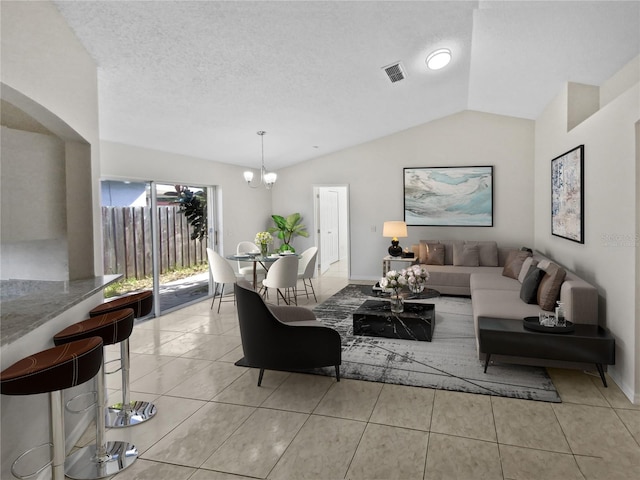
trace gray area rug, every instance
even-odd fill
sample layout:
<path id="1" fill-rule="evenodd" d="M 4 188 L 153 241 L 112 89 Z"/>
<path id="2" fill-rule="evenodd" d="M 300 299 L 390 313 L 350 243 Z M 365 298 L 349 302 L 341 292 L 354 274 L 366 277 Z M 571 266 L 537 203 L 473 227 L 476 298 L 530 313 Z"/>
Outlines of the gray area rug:
<path id="1" fill-rule="evenodd" d="M 313 309 L 317 318 L 340 333 L 342 340 L 342 355 L 341 376 L 347 378 L 388 383 L 551 402 L 562 402 L 545 368 L 508 364 L 491 364 L 485 375 L 483 363 L 477 357 L 471 303 L 470 298 L 446 296 L 421 301 L 435 304 L 436 324 L 432 342 L 428 342 L 359 336 L 353 336 L 352 314 L 366 299 L 374 299 L 371 286 L 350 284 L 329 299 Z M 316 369 L 316 373 L 334 376 L 334 368 Z"/>

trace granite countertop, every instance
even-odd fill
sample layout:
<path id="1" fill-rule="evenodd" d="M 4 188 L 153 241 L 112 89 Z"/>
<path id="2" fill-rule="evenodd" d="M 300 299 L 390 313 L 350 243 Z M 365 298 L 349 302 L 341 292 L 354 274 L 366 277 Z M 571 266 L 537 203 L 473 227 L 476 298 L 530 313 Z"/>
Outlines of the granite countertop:
<path id="1" fill-rule="evenodd" d="M 89 297 L 102 290 L 108 285 L 120 279 L 122 275 L 118 274 L 93 277 L 86 279 L 66 281 L 8 280 L 0 280 L 0 345 L 4 346 L 16 340 Z"/>

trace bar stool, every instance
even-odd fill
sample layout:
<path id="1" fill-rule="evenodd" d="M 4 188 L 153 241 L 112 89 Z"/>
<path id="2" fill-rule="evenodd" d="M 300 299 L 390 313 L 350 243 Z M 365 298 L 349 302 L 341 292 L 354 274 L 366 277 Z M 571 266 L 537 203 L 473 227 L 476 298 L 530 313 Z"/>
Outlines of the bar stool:
<path id="1" fill-rule="evenodd" d="M 156 406 L 148 401 L 130 401 L 130 359 L 129 342 L 128 337 L 120 343 L 121 353 L 120 357 L 122 377 L 122 403 L 108 406 L 106 422 L 107 427 L 125 427 L 142 423 L 154 417 L 157 412 Z M 92 309 L 89 313 L 90 317 L 102 315 L 127 309 L 133 309 L 135 318 L 140 318 L 149 315 L 153 307 L 153 294 L 150 290 L 126 295 L 103 303 Z"/>
<path id="2" fill-rule="evenodd" d="M 138 455 L 137 448 L 132 444 L 119 441 L 107 442 L 105 433 L 107 412 L 105 406 L 106 401 L 105 394 L 106 390 L 105 381 L 105 360 L 103 355 L 101 370 L 98 376 L 98 381 L 96 407 L 96 445 L 89 445 L 77 451 L 68 457 L 65 463 L 65 470 L 68 477 L 76 479 L 96 479 L 117 474 L 134 463 Z M 109 345 L 125 341 L 131 334 L 133 327 L 134 317 L 132 308 L 87 319 L 67 327 L 55 335 L 53 339 L 56 345 L 64 345 L 78 340 L 96 336 L 101 338 L 103 345 Z"/>
<path id="3" fill-rule="evenodd" d="M 65 447 L 63 390 L 83 383 L 98 375 L 99 380 L 103 361 L 103 343 L 101 337 L 90 337 L 38 352 L 15 363 L 0 373 L 0 392 L 5 395 L 27 395 L 49 393 L 50 403 L 50 418 L 51 442 L 30 449 L 23 453 L 12 463 L 11 471 L 14 476 L 21 479 L 35 477 L 51 465 L 53 480 L 65 480 Z M 52 449 L 51 461 L 32 474 L 21 474 L 17 469 L 21 460 L 28 454 L 45 446 Z"/>

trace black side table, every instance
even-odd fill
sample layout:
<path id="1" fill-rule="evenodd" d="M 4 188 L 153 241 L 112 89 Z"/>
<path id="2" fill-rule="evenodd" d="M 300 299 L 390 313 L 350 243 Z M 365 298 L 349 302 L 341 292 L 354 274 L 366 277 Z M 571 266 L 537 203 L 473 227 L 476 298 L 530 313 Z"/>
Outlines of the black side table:
<path id="1" fill-rule="evenodd" d="M 604 386 L 607 387 L 602 364 L 611 365 L 615 364 L 615 339 L 604 329 L 598 325 L 576 324 L 573 333 L 545 333 L 524 329 L 522 320 L 512 319 L 504 319 L 480 316 L 478 322 L 480 351 L 486 355 L 484 370 L 485 374 L 492 354 L 519 356 L 521 357 L 589 363 L 595 364 Z"/>

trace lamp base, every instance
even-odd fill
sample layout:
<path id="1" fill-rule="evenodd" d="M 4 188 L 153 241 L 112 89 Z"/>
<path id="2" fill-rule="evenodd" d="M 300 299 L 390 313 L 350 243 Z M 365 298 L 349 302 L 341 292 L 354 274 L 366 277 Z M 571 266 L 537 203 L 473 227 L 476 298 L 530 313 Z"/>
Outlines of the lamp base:
<path id="1" fill-rule="evenodd" d="M 399 243 L 397 240 L 393 240 L 391 245 L 388 249 L 388 253 L 393 257 L 397 257 L 402 255 L 402 249 L 399 245 Z"/>

